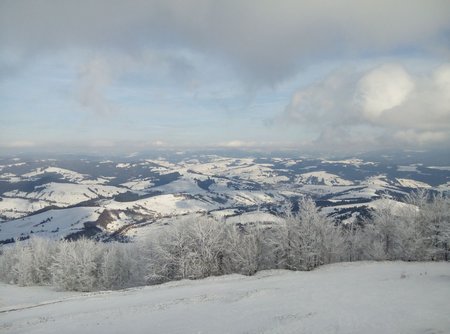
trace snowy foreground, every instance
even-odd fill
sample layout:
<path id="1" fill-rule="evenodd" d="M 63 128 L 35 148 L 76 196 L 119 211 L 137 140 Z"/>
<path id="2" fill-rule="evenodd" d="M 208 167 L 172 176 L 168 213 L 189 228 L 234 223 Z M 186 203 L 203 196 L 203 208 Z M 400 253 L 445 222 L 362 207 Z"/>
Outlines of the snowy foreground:
<path id="1" fill-rule="evenodd" d="M 263 271 L 252 277 L 233 275 L 193 281 L 178 281 L 161 285 L 110 292 L 84 293 L 58 292 L 46 287 L 21 287 L 0 284 L 0 332 L 7 333 L 267 333 L 450 333 L 450 263 L 359 262 L 327 265 L 310 272 L 294 272 L 281 270 Z"/>

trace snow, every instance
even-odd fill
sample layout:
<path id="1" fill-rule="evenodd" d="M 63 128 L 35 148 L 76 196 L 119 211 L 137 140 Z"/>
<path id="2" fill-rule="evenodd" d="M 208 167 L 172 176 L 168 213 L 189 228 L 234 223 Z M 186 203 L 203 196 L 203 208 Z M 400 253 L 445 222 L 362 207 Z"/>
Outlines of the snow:
<path id="1" fill-rule="evenodd" d="M 450 182 L 447 182 L 447 183 L 439 185 L 438 188 L 441 191 L 450 191 Z"/>
<path id="2" fill-rule="evenodd" d="M 131 167 L 131 164 L 129 163 L 118 163 L 117 165 L 116 163 L 116 168 L 127 168 Z"/>
<path id="3" fill-rule="evenodd" d="M 245 224 L 258 222 L 259 224 L 262 223 L 280 223 L 284 220 L 283 219 L 272 214 L 271 213 L 254 211 L 255 212 L 246 212 L 239 215 L 238 215 L 233 216 L 225 218 L 227 223 L 238 224 Z"/>
<path id="4" fill-rule="evenodd" d="M 153 214 L 158 216 L 179 215 L 196 212 L 205 212 L 209 209 L 213 209 L 209 205 L 203 202 L 183 195 L 165 194 L 166 195 L 161 195 L 130 202 L 118 202 L 112 201 L 106 205 L 106 208 L 111 210 L 123 210 L 121 211 L 132 210 L 144 214 Z"/>
<path id="5" fill-rule="evenodd" d="M 159 186 L 152 188 L 152 190 L 159 191 L 166 193 L 178 193 L 197 194 L 206 192 L 199 187 L 194 179 L 195 175 L 192 177 L 184 176 L 169 183 Z M 201 179 L 201 175 L 196 178 Z"/>
<path id="6" fill-rule="evenodd" d="M 431 169 L 435 169 L 445 171 L 450 171 L 450 166 L 428 166 L 427 168 Z"/>
<path id="7" fill-rule="evenodd" d="M 32 178 L 36 176 L 42 175 L 46 173 L 55 173 L 61 175 L 64 179 L 69 181 L 72 182 L 80 182 L 84 180 L 84 179 L 88 177 L 87 175 L 84 175 L 74 171 L 62 168 L 54 167 L 49 167 L 45 168 L 38 168 L 31 172 L 22 175 L 22 177 L 27 178 Z"/>
<path id="8" fill-rule="evenodd" d="M 387 179 L 386 175 L 381 174 L 379 175 L 373 176 L 368 178 L 361 183 L 370 186 L 376 186 L 380 189 L 387 187 L 391 186 L 390 185 L 387 181 Z"/>
<path id="9" fill-rule="evenodd" d="M 109 183 L 111 178 L 105 178 L 101 177 L 99 178 L 98 178 L 90 180 L 84 180 L 79 182 L 80 184 L 91 185 L 105 184 Z"/>
<path id="10" fill-rule="evenodd" d="M 122 184 L 120 185 L 128 188 L 131 190 L 140 191 L 144 190 L 153 186 L 155 184 L 149 179 L 134 179 L 132 180 Z"/>
<path id="11" fill-rule="evenodd" d="M 58 293 L 47 287 L 21 288 L 0 284 L 0 331 L 4 333 L 163 333 L 368 333 L 450 333 L 450 327 L 450 264 L 446 263 L 363 262 L 329 265 L 310 272 L 292 272 L 280 270 L 263 271 L 252 277 L 232 275 L 195 281 L 178 281 L 156 286 L 129 289 L 120 291 L 91 293 Z"/>
<path id="12" fill-rule="evenodd" d="M 209 213 L 214 219 L 219 220 L 223 220 L 231 216 L 235 216 L 239 214 L 239 210 L 234 208 L 232 209 L 227 209 L 219 210 L 215 210 Z"/>
<path id="13" fill-rule="evenodd" d="M 312 185 L 306 184 L 308 185 L 303 185 L 298 193 L 298 195 L 302 196 L 306 195 L 313 196 L 332 195 L 330 194 L 336 195 L 345 192 L 350 192 L 357 191 L 357 190 L 362 187 L 346 186 L 341 186 L 337 187 L 322 185 Z M 339 197 L 335 197 L 333 198 L 337 198 Z"/>
<path id="14" fill-rule="evenodd" d="M 413 164 L 411 165 L 403 166 L 399 166 L 397 167 L 397 171 L 402 172 L 418 172 L 419 174 L 419 170 L 417 168 L 418 165 L 417 164 Z"/>
<path id="15" fill-rule="evenodd" d="M 237 205 L 259 205 L 265 203 L 265 204 L 270 203 L 275 203 L 275 199 L 267 193 L 254 191 L 229 191 L 225 194 Z"/>
<path id="16" fill-rule="evenodd" d="M 120 193 L 128 191 L 126 189 L 112 186 L 100 185 L 72 184 L 70 183 L 56 183 L 52 182 L 35 188 L 35 191 L 31 192 L 11 191 L 4 194 L 3 196 L 33 199 L 37 199 L 47 201 L 59 206 L 74 205 L 81 202 L 100 197 L 111 197 Z"/>
<path id="17" fill-rule="evenodd" d="M 302 184 L 320 184 L 330 186 L 346 186 L 353 185 L 353 182 L 342 178 L 337 175 L 333 174 L 323 171 L 315 171 L 317 172 L 312 172 L 301 174 L 297 177 L 296 182 Z"/>
<path id="18" fill-rule="evenodd" d="M 411 188 L 430 188 L 432 187 L 428 184 L 423 182 L 410 179 L 400 178 L 395 179 L 398 181 L 401 186 Z"/>
<path id="19" fill-rule="evenodd" d="M 18 176 L 12 173 L 2 173 L 4 174 L 0 174 L 0 180 L 2 181 L 6 181 L 12 183 L 16 183 L 21 181 L 22 179 Z M 0 170 L 1 172 L 1 168 Z"/>
<path id="20" fill-rule="evenodd" d="M 345 204 L 333 206 L 325 207 L 321 208 L 321 212 L 327 214 L 331 214 L 336 209 L 345 209 L 363 207 L 367 207 L 373 209 L 377 209 L 386 208 L 392 211 L 393 214 L 401 215 L 404 211 L 404 210 L 413 209 L 415 210 L 415 207 L 410 204 L 405 203 L 397 201 L 392 199 L 386 198 L 381 198 L 365 203 L 357 203 Z M 348 223 L 352 221 L 351 220 L 346 222 Z"/>
<path id="21" fill-rule="evenodd" d="M 57 239 L 64 237 L 72 233 L 82 230 L 85 222 L 89 222 L 96 221 L 102 209 L 95 207 L 76 207 L 57 210 L 51 210 L 23 218 L 1 223 L 0 226 L 0 240 L 5 240 L 11 238 L 33 236 L 40 236 L 51 237 Z"/>
<path id="22" fill-rule="evenodd" d="M 363 165 L 375 165 L 375 163 L 373 162 L 368 161 L 364 161 L 360 159 L 356 158 L 351 158 L 353 159 L 337 160 L 322 160 L 322 163 L 333 164 L 352 165 L 359 167 Z"/>
<path id="23" fill-rule="evenodd" d="M 19 198 L 14 198 L 0 197 L 0 215 L 8 219 L 13 219 L 22 217 L 26 215 L 44 208 L 50 205 L 49 203 L 45 201 L 25 199 Z"/>
<path id="24" fill-rule="evenodd" d="M 223 177 L 230 178 L 238 177 L 243 180 L 251 181 L 268 184 L 276 184 L 280 182 L 286 182 L 290 179 L 285 176 L 278 175 L 273 171 L 270 164 L 255 164 L 252 158 L 241 159 L 231 158 L 214 158 L 209 162 L 205 163 L 191 162 L 193 163 L 185 162 L 183 164 L 183 168 L 176 170 L 181 174 L 185 174 L 190 171 L 197 174 L 202 174 L 206 176 L 215 176 L 219 175 Z"/>

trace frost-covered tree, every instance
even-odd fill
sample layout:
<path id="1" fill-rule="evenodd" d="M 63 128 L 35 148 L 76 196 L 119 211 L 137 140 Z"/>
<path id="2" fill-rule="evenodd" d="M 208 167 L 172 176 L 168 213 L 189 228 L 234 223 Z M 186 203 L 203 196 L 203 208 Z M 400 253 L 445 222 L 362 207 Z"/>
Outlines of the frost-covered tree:
<path id="1" fill-rule="evenodd" d="M 55 241 L 44 238 L 30 238 L 29 244 L 31 249 L 32 261 L 32 279 L 34 284 L 43 285 L 47 285 L 51 283 L 52 277 L 51 268 L 57 248 L 57 244 Z"/>
<path id="2" fill-rule="evenodd" d="M 406 203 L 400 204 L 386 199 L 381 201 L 370 218 L 361 224 L 349 224 L 339 227 L 322 213 L 311 199 L 306 198 L 300 201 L 298 214 L 288 213 L 282 222 L 265 225 L 257 222 L 238 226 L 201 217 L 176 222 L 162 227 L 144 242 L 127 244 L 101 243 L 83 239 L 76 241 L 52 241 L 45 239 L 35 238 L 0 247 L 0 280 L 18 285 L 53 284 L 64 290 L 90 291 L 98 289 L 117 289 L 144 284 L 154 284 L 177 279 L 194 279 L 223 274 L 236 273 L 251 275 L 262 269 L 287 268 L 293 270 L 310 270 L 322 264 L 343 261 L 399 259 L 409 261 L 448 260 L 450 239 L 450 200 L 442 194 L 431 194 L 424 191 L 407 196 Z"/>
<path id="3" fill-rule="evenodd" d="M 225 273 L 238 273 L 246 275 L 252 275 L 262 268 L 261 267 L 263 261 L 263 255 L 261 235 L 258 229 L 255 227 L 238 228 L 237 226 L 228 226 L 224 240 L 225 244 L 223 264 Z"/>
<path id="4" fill-rule="evenodd" d="M 55 285 L 64 290 L 87 291 L 92 291 L 101 286 L 100 279 L 100 269 L 102 261 L 102 244 L 86 239 L 81 239 L 74 242 L 66 241 L 60 241 L 52 269 L 52 280 Z"/>
<path id="5" fill-rule="evenodd" d="M 22 286 L 33 285 L 33 261 L 32 250 L 28 243 L 22 245 L 15 245 L 14 250 L 14 254 L 15 262 L 11 268 L 11 272 L 13 279 L 14 283 Z"/>
<path id="6" fill-rule="evenodd" d="M 192 243 L 190 229 L 187 222 L 181 222 L 166 227 L 158 233 L 156 241 L 151 240 L 147 241 L 150 246 L 152 255 L 152 260 L 149 266 L 148 280 L 155 283 L 178 279 L 190 278 L 192 275 L 191 268 L 196 265 L 194 254 L 192 254 Z"/>
<path id="7" fill-rule="evenodd" d="M 450 199 L 442 193 L 434 194 L 422 190 L 411 194 L 407 196 L 406 201 L 413 209 L 409 210 L 405 215 L 405 222 L 409 228 L 414 230 L 414 234 L 412 238 L 415 242 L 410 245 L 408 249 L 414 249 L 417 255 L 417 260 L 423 260 L 427 259 L 434 260 L 444 260 L 448 261 L 449 257 L 450 233 Z"/>
<path id="8" fill-rule="evenodd" d="M 310 270 L 322 264 L 334 262 L 340 260 L 344 252 L 344 240 L 339 228 L 329 219 L 319 211 L 312 199 L 305 198 L 300 201 L 298 214 L 287 216 L 284 223 L 277 227 L 274 233 L 274 239 L 271 243 L 279 242 L 279 247 L 274 249 L 278 258 L 285 262 L 287 268 L 293 270 Z"/>
<path id="9" fill-rule="evenodd" d="M 366 221 L 367 226 L 366 231 L 372 242 L 373 243 L 367 246 L 370 248 L 373 258 L 379 260 L 393 260 L 398 258 L 401 253 L 401 242 L 400 233 L 402 219 L 401 219 L 399 214 L 395 214 L 395 202 L 390 201 L 388 198 L 383 198 L 379 203 L 379 204 L 372 214 L 371 221 Z"/>
<path id="10" fill-rule="evenodd" d="M 367 253 L 369 259 L 420 261 L 433 260 L 448 260 L 450 237 L 449 219 L 450 215 L 450 200 L 442 194 L 432 194 L 424 190 L 409 194 L 406 198 L 404 203 L 400 204 L 384 199 L 374 211 L 371 218 L 365 222 L 364 235 L 367 242 Z"/>
<path id="11" fill-rule="evenodd" d="M 144 282 L 142 278 L 143 274 L 140 264 L 140 254 L 135 244 L 130 244 L 111 243 L 103 245 L 103 249 L 102 262 L 100 268 L 100 284 L 103 289 L 120 289 L 143 284 Z"/>
<path id="12" fill-rule="evenodd" d="M 192 270 L 195 277 L 207 277 L 209 276 L 223 274 L 223 257 L 227 247 L 226 242 L 225 225 L 222 223 L 215 220 L 207 219 L 201 219 L 188 223 L 191 236 L 192 247 L 191 252 L 193 258 L 195 262 L 196 270 Z"/>
<path id="13" fill-rule="evenodd" d="M 177 279 L 191 279 L 200 278 L 223 273 L 223 259 L 225 247 L 224 238 L 225 229 L 220 222 L 201 217 L 195 220 L 190 219 L 177 222 L 161 229 L 156 237 L 152 237 L 146 242 L 148 250 L 146 254 L 151 254 L 151 262 L 147 265 L 148 269 L 147 279 L 151 282 L 156 282 Z"/>
<path id="14" fill-rule="evenodd" d="M 357 261 L 364 260 L 368 258 L 367 251 L 367 243 L 368 245 L 367 234 L 362 225 L 352 222 L 344 225 L 341 228 L 342 235 L 344 243 L 344 256 L 343 260 L 352 262 Z"/>
<path id="15" fill-rule="evenodd" d="M 3 250 L 3 254 L 0 258 L 0 276 L 3 281 L 10 282 L 24 286 L 29 285 L 46 285 L 51 283 L 51 265 L 53 261 L 53 256 L 56 249 L 56 242 L 47 239 L 35 237 L 22 242 L 17 242 L 13 245 L 7 247 Z"/>

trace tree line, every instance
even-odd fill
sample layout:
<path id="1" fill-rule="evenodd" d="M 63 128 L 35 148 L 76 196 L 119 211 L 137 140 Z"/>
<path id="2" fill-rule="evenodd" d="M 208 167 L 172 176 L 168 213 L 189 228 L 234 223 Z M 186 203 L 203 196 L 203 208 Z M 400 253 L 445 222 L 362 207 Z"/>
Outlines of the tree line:
<path id="1" fill-rule="evenodd" d="M 252 275 L 262 269 L 311 270 L 320 265 L 338 262 L 369 260 L 440 261 L 448 261 L 450 252 L 450 199 L 441 194 L 433 195 L 423 192 L 419 192 L 406 197 L 405 203 L 397 204 L 387 200 L 381 201 L 370 217 L 359 223 L 338 224 L 321 212 L 312 199 L 304 198 L 299 203 L 299 212 L 295 214 L 287 213 L 281 223 L 266 225 L 262 224 L 232 225 L 206 218 L 181 221 L 163 227 L 144 240 L 133 243 L 103 243 L 85 239 L 74 241 L 35 238 L 3 247 L 0 251 L 0 280 L 7 283 L 22 285 L 52 285 L 63 290 L 88 291 L 125 288 L 136 286 L 157 284 L 173 280 L 202 278 L 233 273 Z"/>

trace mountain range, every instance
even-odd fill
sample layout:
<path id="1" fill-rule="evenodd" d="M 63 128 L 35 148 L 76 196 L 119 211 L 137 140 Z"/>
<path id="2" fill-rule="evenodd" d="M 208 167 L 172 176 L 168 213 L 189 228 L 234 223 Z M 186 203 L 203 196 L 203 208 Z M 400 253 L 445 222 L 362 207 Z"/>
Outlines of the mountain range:
<path id="1" fill-rule="evenodd" d="M 94 237 L 101 240 L 130 240 L 144 237 L 154 229 L 178 219 L 193 219 L 200 215 L 235 224 L 277 223 L 284 214 L 298 210 L 298 200 L 304 196 L 312 197 L 323 213 L 344 224 L 360 221 L 383 201 L 390 201 L 393 207 L 404 205 L 401 199 L 410 192 L 422 189 L 434 192 L 449 192 L 450 185 L 450 159 L 443 155 L 431 155 L 425 152 L 405 151 L 393 154 L 360 155 L 338 159 L 305 157 L 291 153 L 265 155 L 261 153 L 173 151 L 148 154 L 135 154 L 125 157 L 88 157 L 69 155 L 48 158 L 19 156 L 0 158 L 0 243 L 27 239 L 34 235 L 58 238 Z"/>

